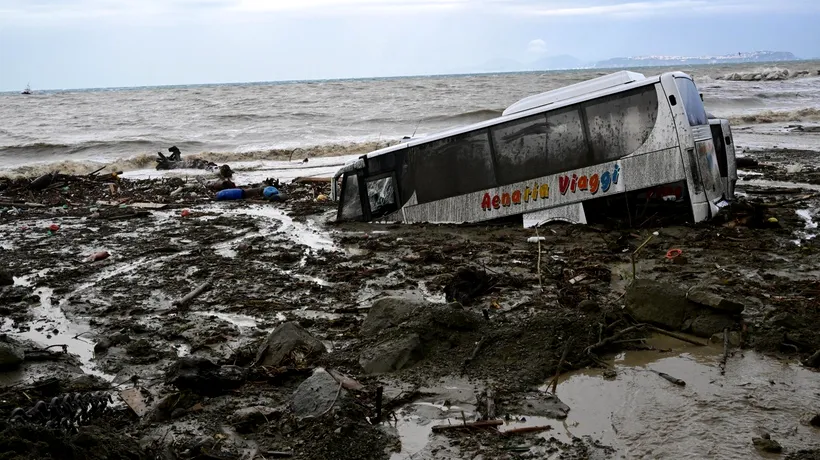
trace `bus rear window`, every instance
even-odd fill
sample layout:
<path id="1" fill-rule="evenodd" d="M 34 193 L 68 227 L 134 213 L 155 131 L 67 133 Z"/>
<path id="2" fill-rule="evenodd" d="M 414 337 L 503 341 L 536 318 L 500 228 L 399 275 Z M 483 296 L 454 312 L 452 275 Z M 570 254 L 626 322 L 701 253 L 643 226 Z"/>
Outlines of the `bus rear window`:
<path id="1" fill-rule="evenodd" d="M 695 126 L 708 125 L 708 118 L 698 91 L 693 81 L 687 78 L 675 78 L 676 84 L 679 91 L 690 126 Z"/>

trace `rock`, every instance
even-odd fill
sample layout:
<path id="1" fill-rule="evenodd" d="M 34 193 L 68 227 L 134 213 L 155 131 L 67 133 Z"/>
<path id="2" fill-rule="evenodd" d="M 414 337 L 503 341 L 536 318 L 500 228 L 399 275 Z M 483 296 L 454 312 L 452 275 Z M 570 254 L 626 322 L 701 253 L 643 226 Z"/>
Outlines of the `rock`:
<path id="1" fill-rule="evenodd" d="M 613 369 L 607 369 L 603 371 L 603 378 L 607 380 L 615 380 L 617 377 L 617 372 Z"/>
<path id="2" fill-rule="evenodd" d="M 420 337 L 416 334 L 411 334 L 406 336 L 390 339 L 380 343 L 372 348 L 364 351 L 360 356 L 359 363 L 366 372 L 370 374 L 378 374 L 396 371 L 407 368 L 411 366 L 423 358 L 423 354 Z"/>
<path id="3" fill-rule="evenodd" d="M 279 418 L 282 412 L 278 409 L 264 406 L 255 406 L 236 410 L 231 417 L 231 422 L 238 432 L 243 434 L 252 432 L 259 426 Z"/>
<path id="4" fill-rule="evenodd" d="M 820 414 L 817 414 L 812 417 L 809 423 L 810 423 L 811 426 L 815 427 L 820 428 Z"/>
<path id="5" fill-rule="evenodd" d="M 722 331 L 727 327 L 731 329 L 736 322 L 732 319 L 724 315 L 710 314 L 704 314 L 693 319 L 690 328 L 691 333 L 696 336 L 706 338 L 711 338 L 714 334 L 721 333 L 721 344 L 722 342 Z"/>
<path id="6" fill-rule="evenodd" d="M 531 416 L 543 417 L 555 419 L 566 419 L 570 408 L 555 395 L 550 393 L 536 392 L 531 392 L 524 395 L 522 399 L 513 402 L 505 407 L 506 412 L 518 414 L 527 414 Z"/>
<path id="7" fill-rule="evenodd" d="M 419 309 L 424 307 L 424 303 L 422 302 L 399 297 L 387 297 L 378 300 L 372 305 L 364 322 L 361 327 L 361 334 L 367 336 L 376 335 L 389 328 L 397 326 L 412 317 Z"/>
<path id="8" fill-rule="evenodd" d="M 591 314 L 600 312 L 600 307 L 598 303 L 592 300 L 584 300 L 579 303 L 578 308 L 580 311 Z"/>
<path id="9" fill-rule="evenodd" d="M 304 362 L 326 353 L 324 344 L 295 322 L 286 322 L 274 329 L 260 347 L 253 365 L 268 366 L 279 366 L 283 364 L 295 364 Z"/>
<path id="10" fill-rule="evenodd" d="M 686 294 L 689 301 L 717 310 L 733 314 L 738 314 L 742 313 L 744 309 L 744 305 L 724 298 L 720 296 L 699 288 L 693 288 Z"/>
<path id="11" fill-rule="evenodd" d="M 243 384 L 247 375 L 247 370 L 238 366 L 220 366 L 205 358 L 188 356 L 180 359 L 170 367 L 166 374 L 166 381 L 182 390 L 190 390 L 203 395 L 217 395 L 229 390 L 237 388 Z"/>
<path id="12" fill-rule="evenodd" d="M 672 330 L 679 330 L 692 308 L 686 298 L 686 292 L 674 286 L 650 280 L 636 279 L 626 290 L 626 308 L 636 321 L 651 323 Z"/>
<path id="13" fill-rule="evenodd" d="M 729 346 L 735 348 L 740 347 L 741 343 L 741 336 L 740 332 L 736 331 L 729 331 Z M 709 342 L 722 345 L 724 340 L 723 336 L 723 332 L 719 332 L 712 335 Z"/>
<path id="14" fill-rule="evenodd" d="M 802 326 L 799 321 L 790 314 L 785 312 L 784 312 L 773 315 L 769 319 L 769 324 L 775 327 L 780 327 L 788 329 L 796 329 Z"/>
<path id="15" fill-rule="evenodd" d="M 427 331 L 429 324 L 433 323 L 452 331 L 472 331 L 478 329 L 483 320 L 481 316 L 467 310 L 460 303 L 451 303 L 443 305 L 432 304 L 423 311 L 423 314 L 418 316 L 418 321 L 414 321 L 415 325 L 420 327 L 421 331 Z"/>
<path id="16" fill-rule="evenodd" d="M 333 403 L 336 408 L 343 402 L 342 400 L 347 397 L 347 390 L 343 389 L 339 390 L 340 384 L 327 372 L 323 369 L 317 369 L 311 376 L 300 384 L 294 393 L 291 403 L 291 409 L 297 417 L 303 418 L 308 417 L 317 417 L 321 415 L 330 408 Z"/>
<path id="17" fill-rule="evenodd" d="M 760 438 L 753 438 L 752 440 L 755 448 L 763 452 L 768 453 L 778 453 L 782 452 L 782 448 L 780 444 L 776 441 L 771 439 L 768 435 L 764 435 Z"/>
<path id="18" fill-rule="evenodd" d="M 117 333 L 110 336 L 103 336 L 99 337 L 97 342 L 94 347 L 94 352 L 97 354 L 102 354 L 112 347 L 120 345 L 129 343 L 132 339 L 127 334 L 121 333 Z"/>
<path id="19" fill-rule="evenodd" d="M 5 271 L 0 271 L 0 286 L 11 286 L 15 283 L 14 282 L 13 276 L 9 273 Z"/>
<path id="20" fill-rule="evenodd" d="M 10 343 L 0 342 L 0 368 L 14 368 L 20 365 L 25 360 L 25 352 L 19 347 Z"/>

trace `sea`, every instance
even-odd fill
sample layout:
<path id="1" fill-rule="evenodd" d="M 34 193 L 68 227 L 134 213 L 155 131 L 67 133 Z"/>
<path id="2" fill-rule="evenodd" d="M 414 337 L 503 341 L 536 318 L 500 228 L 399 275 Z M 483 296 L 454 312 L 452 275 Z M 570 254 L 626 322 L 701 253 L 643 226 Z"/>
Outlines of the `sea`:
<path id="1" fill-rule="evenodd" d="M 246 182 L 263 176 L 288 179 L 296 169 L 305 174 L 305 159 L 315 170 L 312 175 L 327 175 L 355 156 L 398 142 L 403 136 L 420 136 L 497 117 L 508 106 L 522 98 L 613 72 L 610 68 L 559 71 L 335 80 L 62 90 L 33 90 L 31 96 L 13 92 L 0 93 L 0 175 L 32 177 L 54 171 L 81 175 L 105 166 L 107 171 L 122 171 L 125 177 L 152 177 L 160 174 L 155 171 L 157 152 L 167 153 L 170 146 L 178 146 L 184 158 L 198 158 L 232 166 Z M 820 151 L 818 136 L 788 136 L 790 124 L 820 124 L 820 61 L 629 69 L 649 76 L 677 69 L 694 76 L 710 114 L 732 120 L 737 146 L 751 148 L 782 146 Z"/>

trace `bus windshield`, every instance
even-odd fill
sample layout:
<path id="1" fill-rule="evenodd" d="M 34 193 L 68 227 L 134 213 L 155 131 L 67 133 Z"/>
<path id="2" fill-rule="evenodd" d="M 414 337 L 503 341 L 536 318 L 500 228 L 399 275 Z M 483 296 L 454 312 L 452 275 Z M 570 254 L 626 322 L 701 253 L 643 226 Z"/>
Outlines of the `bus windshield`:
<path id="1" fill-rule="evenodd" d="M 695 126 L 708 125 L 708 117 L 697 89 L 693 81 L 687 78 L 675 78 L 676 84 L 679 91 L 690 126 Z"/>

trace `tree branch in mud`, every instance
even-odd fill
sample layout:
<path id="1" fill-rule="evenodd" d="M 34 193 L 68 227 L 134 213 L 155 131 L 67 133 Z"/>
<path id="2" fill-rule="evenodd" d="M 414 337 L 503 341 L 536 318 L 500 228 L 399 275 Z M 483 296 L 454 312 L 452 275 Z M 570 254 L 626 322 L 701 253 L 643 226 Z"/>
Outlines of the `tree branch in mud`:
<path id="1" fill-rule="evenodd" d="M 517 434 L 521 434 L 539 432 L 551 430 L 553 428 L 549 425 L 545 425 L 542 426 L 525 427 L 507 430 L 502 432 L 501 435 L 507 436 Z"/>
<path id="2" fill-rule="evenodd" d="M 656 371 L 651 371 L 653 372 L 659 375 L 659 376 L 672 383 L 679 386 L 685 386 L 686 382 L 682 380 L 669 375 L 662 372 Z"/>
<path id="3" fill-rule="evenodd" d="M 181 299 L 172 304 L 178 308 L 182 308 L 186 306 L 193 300 L 211 287 L 211 280 L 209 279 L 204 282 L 198 286 L 192 291 Z"/>
<path id="4" fill-rule="evenodd" d="M 725 375 L 725 368 L 727 363 L 729 351 L 729 328 L 724 328 L 723 335 L 723 354 L 721 359 L 720 364 L 721 375 Z"/>
<path id="5" fill-rule="evenodd" d="M 561 369 L 564 364 L 569 351 L 571 345 L 573 341 L 572 337 L 566 341 L 565 347 L 561 356 L 554 376 L 550 385 L 552 388 L 552 394 L 556 393 L 558 380 L 561 373 Z"/>
<path id="6" fill-rule="evenodd" d="M 646 326 L 645 324 L 639 324 L 637 325 L 631 326 L 621 331 L 616 332 L 611 336 L 604 339 L 595 344 L 591 345 L 585 349 L 585 354 L 592 354 L 592 351 L 610 344 L 619 339 L 625 334 L 635 331 L 640 330 Z"/>
<path id="7" fill-rule="evenodd" d="M 469 357 L 465 359 L 462 365 L 462 373 L 467 366 L 475 359 L 485 344 L 487 340 L 487 336 L 483 336 L 476 345 L 473 351 Z"/>
<path id="8" fill-rule="evenodd" d="M 470 422 L 454 425 L 437 425 L 432 427 L 432 432 L 437 433 L 448 431 L 466 430 L 473 429 L 490 428 L 499 426 L 505 423 L 501 420 L 489 420 L 485 421 Z"/>
<path id="9" fill-rule="evenodd" d="M 649 329 L 655 332 L 672 338 L 692 344 L 700 346 L 705 346 L 705 344 L 696 340 L 687 337 L 680 334 L 674 333 L 654 326 L 648 325 L 644 325 Z"/>

